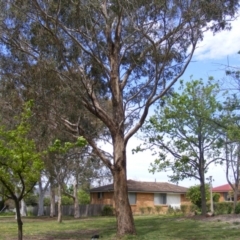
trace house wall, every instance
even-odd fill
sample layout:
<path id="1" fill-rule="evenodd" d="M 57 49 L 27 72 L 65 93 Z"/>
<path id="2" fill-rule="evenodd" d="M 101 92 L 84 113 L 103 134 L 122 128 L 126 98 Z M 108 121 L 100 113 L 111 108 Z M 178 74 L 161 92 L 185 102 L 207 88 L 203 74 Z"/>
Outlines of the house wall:
<path id="1" fill-rule="evenodd" d="M 100 204 L 109 205 L 113 205 L 114 208 L 114 197 L 113 192 L 105 192 L 104 191 L 103 196 L 102 198 L 98 198 L 98 193 L 92 193 L 90 194 L 91 200 L 91 204 Z"/>

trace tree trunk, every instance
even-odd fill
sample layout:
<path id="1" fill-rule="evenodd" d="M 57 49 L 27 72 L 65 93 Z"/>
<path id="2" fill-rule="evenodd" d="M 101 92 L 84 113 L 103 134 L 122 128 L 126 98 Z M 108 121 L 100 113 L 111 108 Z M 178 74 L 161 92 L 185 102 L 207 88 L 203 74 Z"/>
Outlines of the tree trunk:
<path id="1" fill-rule="evenodd" d="M 21 209 L 20 210 L 21 216 L 27 216 L 27 209 L 26 204 L 23 198 L 21 201 Z"/>
<path id="2" fill-rule="evenodd" d="M 129 203 L 128 196 L 127 182 L 126 161 L 126 148 L 124 145 L 123 141 L 120 140 L 122 139 L 118 139 L 118 141 L 115 141 L 114 150 L 114 161 L 115 161 L 113 174 L 114 184 L 114 194 L 115 204 L 117 223 L 117 235 L 119 236 L 123 236 L 127 234 L 135 234 L 136 232 L 131 208 Z"/>
<path id="3" fill-rule="evenodd" d="M 41 178 L 40 178 L 38 186 L 39 186 L 39 191 L 38 206 L 38 214 L 36 215 L 41 216 L 45 215 L 44 214 L 44 198 L 46 191 L 48 188 L 50 182 L 49 179 L 45 186 L 43 189 L 42 184 Z"/>
<path id="4" fill-rule="evenodd" d="M 77 190 L 78 192 L 78 186 L 77 181 L 76 181 L 73 186 L 74 188 L 74 218 L 80 218 L 79 204 Z"/>
<path id="5" fill-rule="evenodd" d="M 50 217 L 54 217 L 56 216 L 55 207 L 55 189 L 53 185 L 51 185 L 50 192 Z"/>
<path id="6" fill-rule="evenodd" d="M 38 212 L 37 216 L 43 216 L 44 214 L 44 192 L 43 191 L 39 191 L 38 206 Z"/>
<path id="7" fill-rule="evenodd" d="M 62 221 L 62 200 L 61 196 L 62 192 L 61 190 L 61 186 L 59 183 L 58 188 L 58 220 L 57 220 L 60 224 Z"/>
<path id="8" fill-rule="evenodd" d="M 207 212 L 206 207 L 206 200 L 205 185 L 205 181 L 203 180 L 201 180 L 200 188 L 201 194 L 201 213 L 204 217 L 205 216 Z"/>
<path id="9" fill-rule="evenodd" d="M 16 210 L 16 216 L 18 228 L 18 240 L 22 240 L 23 238 L 23 226 L 22 228 L 23 224 L 21 218 L 20 206 L 19 205 L 20 202 L 16 199 L 14 199 Z"/>
<path id="10" fill-rule="evenodd" d="M 235 183 L 234 190 L 233 195 L 234 193 L 234 200 L 233 207 L 233 211 L 235 214 L 236 205 L 237 205 L 238 191 L 238 183 Z"/>

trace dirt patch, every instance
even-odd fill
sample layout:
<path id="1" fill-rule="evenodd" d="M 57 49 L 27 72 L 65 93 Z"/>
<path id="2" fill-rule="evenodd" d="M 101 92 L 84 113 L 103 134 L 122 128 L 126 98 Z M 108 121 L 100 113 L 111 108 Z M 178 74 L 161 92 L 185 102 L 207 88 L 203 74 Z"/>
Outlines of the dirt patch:
<path id="1" fill-rule="evenodd" d="M 202 216 L 198 215 L 200 216 L 196 216 L 188 217 L 191 219 L 195 220 L 204 221 L 221 222 L 235 223 L 239 222 L 240 224 L 240 215 L 238 214 L 223 214 L 225 215 L 220 215 L 209 217 Z"/>

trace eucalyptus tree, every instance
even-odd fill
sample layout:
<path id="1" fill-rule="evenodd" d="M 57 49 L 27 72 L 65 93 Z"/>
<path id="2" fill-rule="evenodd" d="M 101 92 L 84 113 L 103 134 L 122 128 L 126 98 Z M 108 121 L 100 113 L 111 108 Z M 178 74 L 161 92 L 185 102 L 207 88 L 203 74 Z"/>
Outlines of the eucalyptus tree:
<path id="1" fill-rule="evenodd" d="M 198 180 L 201 187 L 201 206 L 202 214 L 206 215 L 205 175 L 212 164 L 216 164 L 223 161 L 222 152 L 223 143 L 221 133 L 211 120 L 219 114 L 219 109 L 220 105 L 217 99 L 218 88 L 216 84 L 209 82 L 205 85 L 202 80 L 195 80 L 188 82 L 184 85 L 182 81 L 179 92 L 175 92 L 164 99 L 164 106 L 157 108 L 156 112 L 144 126 L 143 130 L 146 147 L 151 149 L 157 154 L 157 158 L 151 166 L 151 172 L 169 170 L 173 173 L 169 176 L 172 182 L 177 182 L 186 178 L 193 178 Z"/>
<path id="2" fill-rule="evenodd" d="M 113 176 L 118 235 L 135 234 L 135 229 L 127 192 L 126 147 L 129 140 L 142 126 L 148 114 L 149 108 L 166 94 L 183 73 L 190 62 L 197 44 L 203 37 L 203 32 L 208 29 L 217 31 L 228 27 L 228 21 L 233 17 L 238 8 L 238 0 L 214 1 L 177 1 L 155 0 L 147 1 L 91 0 L 87 1 L 63 0 L 29 0 L 23 1 L 11 0 L 1 2 L 1 15 L 0 36 L 2 74 L 10 76 L 17 81 L 19 76 L 34 66 L 42 72 L 47 68 L 57 76 L 57 87 L 71 91 L 72 97 L 80 103 L 75 110 L 77 117 L 61 113 L 61 119 L 73 135 L 83 135 L 95 152 L 110 170 Z M 106 127 L 101 139 L 112 143 L 112 162 L 99 145 L 99 135 L 92 134 L 96 122 L 88 119 L 91 114 Z M 64 100 L 58 97 L 58 103 Z"/>

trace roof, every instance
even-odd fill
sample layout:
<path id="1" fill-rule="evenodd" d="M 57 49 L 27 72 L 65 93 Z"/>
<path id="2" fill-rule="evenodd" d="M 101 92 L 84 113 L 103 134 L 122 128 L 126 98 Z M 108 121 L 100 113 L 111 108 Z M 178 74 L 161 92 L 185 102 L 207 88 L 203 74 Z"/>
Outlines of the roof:
<path id="1" fill-rule="evenodd" d="M 128 191 L 131 192 L 144 192 L 151 193 L 158 192 L 162 192 L 167 193 L 165 192 L 174 193 L 186 193 L 188 189 L 188 188 L 172 184 L 165 182 L 144 182 L 131 180 L 127 180 Z M 113 184 L 109 184 L 107 185 L 91 189 L 90 192 L 113 192 L 114 190 Z"/>
<path id="2" fill-rule="evenodd" d="M 230 185 L 228 184 L 224 184 L 226 185 L 223 185 L 216 187 L 211 190 L 214 192 L 227 192 L 232 191 L 232 189 Z"/>

